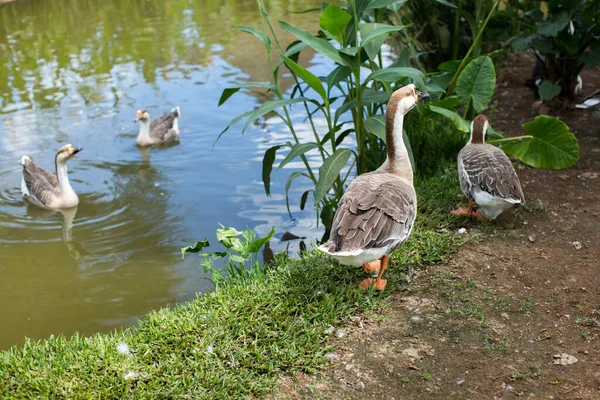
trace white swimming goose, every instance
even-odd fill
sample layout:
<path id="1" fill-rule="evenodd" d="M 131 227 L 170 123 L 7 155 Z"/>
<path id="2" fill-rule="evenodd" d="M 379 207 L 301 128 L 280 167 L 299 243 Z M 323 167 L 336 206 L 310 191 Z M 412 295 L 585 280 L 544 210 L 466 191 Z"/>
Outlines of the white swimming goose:
<path id="1" fill-rule="evenodd" d="M 456 215 L 464 215 L 469 217 L 474 214 L 479 220 L 494 219 L 504 211 L 515 204 L 519 204 L 524 201 L 524 197 L 519 179 L 509 159 L 501 149 L 485 143 L 488 126 L 488 119 L 483 115 L 479 115 L 472 121 L 470 139 L 459 153 L 458 158 L 458 172 L 461 190 L 469 200 L 468 208 L 460 208 L 451 212 Z M 473 213 L 473 201 L 479 206 L 478 212 Z"/>
<path id="2" fill-rule="evenodd" d="M 403 140 L 403 116 L 414 107 L 419 100 L 428 96 L 417 91 L 413 83 L 394 91 L 387 105 L 386 116 L 386 137 L 387 159 L 376 171 L 360 175 L 352 181 L 341 200 L 333 221 L 330 239 L 318 248 L 335 258 L 344 265 L 362 266 L 367 273 L 378 271 L 374 282 L 370 279 L 363 280 L 359 286 L 363 289 L 368 289 L 373 284 L 376 290 L 383 290 L 387 282 L 382 276 L 389 262 L 388 256 L 402 245 L 411 233 L 417 210 L 417 199 L 413 184 L 413 172 L 407 150 Z"/>
<path id="3" fill-rule="evenodd" d="M 178 140 L 180 132 L 178 125 L 178 121 L 181 115 L 179 106 L 175 108 L 150 122 L 150 117 L 147 111 L 143 109 L 137 110 L 135 122 L 140 122 L 140 129 L 136 140 L 136 144 L 141 147 L 159 144 L 163 144 L 176 141 Z"/>
<path id="4" fill-rule="evenodd" d="M 21 163 L 23 169 L 21 186 L 22 194 L 25 200 L 39 207 L 49 209 L 58 209 L 71 208 L 77 206 L 79 202 L 78 196 L 70 185 L 67 172 L 67 162 L 76 154 L 82 150 L 81 148 L 75 148 L 71 144 L 67 144 L 59 149 L 55 157 L 56 174 L 50 172 L 36 165 L 30 157 L 26 155 L 22 156 Z"/>

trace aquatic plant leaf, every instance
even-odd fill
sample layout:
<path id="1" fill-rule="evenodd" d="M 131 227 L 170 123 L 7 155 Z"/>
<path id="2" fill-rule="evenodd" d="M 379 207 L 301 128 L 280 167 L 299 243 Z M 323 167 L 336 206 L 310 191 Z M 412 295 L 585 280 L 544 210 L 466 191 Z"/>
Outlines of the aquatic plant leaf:
<path id="1" fill-rule="evenodd" d="M 303 210 L 304 210 L 305 205 L 310 191 L 309 189 L 302 194 L 300 204 L 300 209 Z"/>
<path id="2" fill-rule="evenodd" d="M 277 169 L 282 168 L 294 159 L 299 156 L 320 146 L 314 142 L 309 142 L 307 143 L 298 143 L 293 145 L 290 152 L 286 156 L 279 165 Z"/>
<path id="3" fill-rule="evenodd" d="M 347 12 L 332 4 L 325 3 L 327 6 L 320 16 L 319 23 L 322 29 L 330 33 L 335 37 L 343 44 L 342 37 L 348 24 L 352 17 Z"/>
<path id="4" fill-rule="evenodd" d="M 470 126 L 469 122 L 468 122 L 455 112 L 447 109 L 431 105 L 428 105 L 430 110 L 452 120 L 457 129 L 463 132 L 470 132 Z"/>
<path id="5" fill-rule="evenodd" d="M 242 236 L 246 241 L 246 243 L 250 243 L 256 239 L 256 234 L 251 228 L 247 227 L 242 232 Z"/>
<path id="6" fill-rule="evenodd" d="M 236 86 L 224 89 L 218 102 L 218 106 L 220 106 L 226 102 L 233 94 L 237 93 L 240 89 L 245 88 L 255 87 L 260 88 L 265 88 L 270 90 L 274 90 L 274 86 L 269 82 L 247 82 Z"/>
<path id="7" fill-rule="evenodd" d="M 532 121 L 526 123 L 523 128 L 532 138 L 523 140 L 506 142 L 501 143 L 500 146 L 506 153 L 520 160 L 526 164 L 538 168 L 561 169 L 566 168 L 576 163 L 579 158 L 579 148 L 577 139 L 569 130 L 568 126 L 556 117 L 542 115 L 537 117 Z"/>
<path id="8" fill-rule="evenodd" d="M 252 243 L 248 247 L 247 249 L 248 253 L 257 253 L 260 249 L 262 247 L 270 240 L 275 233 L 275 230 L 273 226 L 271 230 L 267 235 L 263 237 L 258 239 Z"/>
<path id="9" fill-rule="evenodd" d="M 249 115 L 242 132 L 243 134 L 249 125 L 259 118 L 266 114 L 284 106 L 306 101 L 310 100 L 302 96 L 297 98 L 293 98 L 279 100 L 275 100 L 267 102 L 263 104 Z"/>
<path id="10" fill-rule="evenodd" d="M 397 0 L 373 0 L 369 2 L 370 3 L 366 6 L 366 10 L 377 9 L 381 9 L 393 5 L 399 1 Z M 405 0 L 401 2 L 403 3 L 407 2 Z"/>
<path id="11" fill-rule="evenodd" d="M 382 43 L 385 38 L 389 33 L 401 31 L 407 27 L 403 25 L 395 25 L 395 26 L 383 24 L 371 23 L 366 23 L 359 25 L 359 29 L 361 33 L 361 39 L 360 46 L 364 47 L 370 42 L 378 38 L 383 37 Z M 382 45 L 380 43 L 379 47 Z"/>
<path id="12" fill-rule="evenodd" d="M 294 171 L 289 177 L 285 187 L 286 199 L 286 206 L 288 213 L 291 218 L 291 211 L 289 205 L 289 190 L 291 186 L 293 180 L 298 177 L 303 176 L 310 179 L 309 175 L 305 173 L 298 171 Z"/>
<path id="13" fill-rule="evenodd" d="M 307 31 L 296 27 L 283 21 L 279 21 L 280 27 L 285 31 L 293 35 L 316 51 L 331 59 L 335 62 L 341 65 L 350 66 L 341 56 L 337 49 L 330 43 L 324 39 L 316 37 Z"/>
<path id="14" fill-rule="evenodd" d="M 324 198 L 341 171 L 348 161 L 352 153 L 352 151 L 346 148 L 337 149 L 332 155 L 325 159 L 322 165 L 319 169 L 319 175 L 315 190 L 315 199 L 314 203 L 316 207 Z"/>
<path id="15" fill-rule="evenodd" d="M 253 35 L 263 42 L 264 45 L 268 52 L 270 52 L 272 48 L 271 43 L 270 37 L 268 36 L 263 32 L 251 27 L 245 26 L 237 26 L 235 27 L 239 30 Z"/>
<path id="16" fill-rule="evenodd" d="M 456 92 L 458 95 L 460 104 L 465 105 L 470 101 L 472 106 L 476 113 L 479 113 L 489 105 L 494 93 L 496 81 L 496 75 L 494 66 L 492 60 L 487 56 L 481 56 L 470 62 L 461 73 L 457 81 Z"/>
<path id="17" fill-rule="evenodd" d="M 411 78 L 418 88 L 424 89 L 425 85 L 424 76 L 422 72 L 417 69 L 409 67 L 390 67 L 373 72 L 366 78 L 366 82 L 373 80 L 387 82 L 396 82 L 406 78 Z"/>
<path id="18" fill-rule="evenodd" d="M 350 67 L 344 66 L 337 66 L 326 78 L 326 80 L 329 90 L 340 82 L 344 80 L 351 74 L 352 70 Z"/>
<path id="19" fill-rule="evenodd" d="M 326 94 L 325 89 L 322 83 L 318 77 L 312 73 L 289 58 L 282 55 L 283 60 L 290 70 L 294 73 L 310 86 L 315 92 L 317 92 L 325 104 L 326 106 L 328 103 L 328 99 Z"/>
<path id="20" fill-rule="evenodd" d="M 203 252 L 203 249 L 210 246 L 208 239 L 207 238 L 201 241 L 198 241 L 193 245 L 181 248 L 182 259 L 184 259 L 185 255 L 185 253 L 194 253 Z"/>
<path id="21" fill-rule="evenodd" d="M 268 149 L 265 153 L 263 158 L 262 173 L 262 178 L 265 190 L 267 196 L 271 197 L 270 188 L 270 175 L 272 171 L 273 165 L 276 155 L 277 150 L 286 145 L 277 145 Z"/>

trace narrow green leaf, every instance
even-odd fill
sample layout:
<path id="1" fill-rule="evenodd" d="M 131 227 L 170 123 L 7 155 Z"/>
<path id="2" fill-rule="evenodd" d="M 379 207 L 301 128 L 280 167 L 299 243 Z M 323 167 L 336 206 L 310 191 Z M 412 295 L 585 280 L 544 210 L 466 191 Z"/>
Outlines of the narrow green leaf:
<path id="1" fill-rule="evenodd" d="M 235 27 L 239 30 L 253 35 L 263 42 L 266 48 L 269 53 L 271 50 L 271 41 L 269 37 L 263 32 L 251 27 L 245 26 L 237 26 Z"/>
<path id="2" fill-rule="evenodd" d="M 322 29 L 330 33 L 335 37 L 342 43 L 341 39 L 349 22 L 352 18 L 347 12 L 336 6 L 331 4 L 325 3 L 327 6 L 320 16 L 319 23 Z"/>
<path id="3" fill-rule="evenodd" d="M 263 158 L 262 173 L 262 177 L 265 190 L 267 196 L 270 196 L 270 177 L 277 150 L 285 145 L 277 145 L 268 149 L 265 153 Z"/>
<path id="4" fill-rule="evenodd" d="M 297 97 L 299 98 L 276 100 L 270 101 L 263 104 L 257 109 L 252 111 L 248 118 L 242 131 L 243 134 L 248 126 L 256 120 L 266 114 L 273 111 L 278 108 L 288 105 L 310 100 L 303 97 Z"/>
<path id="5" fill-rule="evenodd" d="M 271 230 L 271 231 L 264 237 L 258 239 L 251 244 L 246 249 L 248 253 L 257 253 L 272 237 L 275 233 L 275 230 L 273 226 Z"/>
<path id="6" fill-rule="evenodd" d="M 185 255 L 185 253 L 195 253 L 202 252 L 204 248 L 209 247 L 210 245 L 208 239 L 205 239 L 201 241 L 198 241 L 193 245 L 181 248 L 182 259 L 184 259 Z"/>
<path id="7" fill-rule="evenodd" d="M 434 112 L 439 114 L 451 120 L 455 125 L 457 129 L 463 132 L 470 132 L 470 124 L 459 115 L 455 112 L 444 108 L 438 107 L 432 105 L 428 105 L 429 109 Z"/>
<path id="8" fill-rule="evenodd" d="M 366 82 L 373 80 L 387 82 L 395 82 L 400 81 L 405 78 L 410 78 L 419 88 L 423 89 L 425 86 L 424 76 L 422 72 L 417 69 L 409 67 L 387 67 L 389 68 L 382 69 L 375 71 L 368 75 Z"/>
<path id="9" fill-rule="evenodd" d="M 344 80 L 351 74 L 352 70 L 350 67 L 344 66 L 338 66 L 326 77 L 326 81 L 328 86 L 328 90 L 329 90 L 340 82 Z"/>
<path id="10" fill-rule="evenodd" d="M 285 31 L 295 36 L 300 40 L 305 43 L 316 51 L 331 59 L 335 62 L 341 65 L 349 66 L 347 62 L 343 59 L 335 47 L 326 40 L 314 36 L 309 32 L 289 24 L 283 21 L 279 21 L 280 27 Z"/>
<path id="11" fill-rule="evenodd" d="M 361 46 L 365 51 L 370 60 L 374 60 L 376 59 L 383 44 L 386 38 L 387 34 L 382 34 L 369 42 L 365 44 L 361 44 Z M 359 25 L 359 29 L 360 33 L 363 38 L 369 35 L 379 27 L 384 27 L 389 25 L 373 23 L 364 23 Z"/>
<path id="12" fill-rule="evenodd" d="M 310 179 L 310 177 L 305 173 L 297 171 L 296 171 L 291 174 L 290 175 L 287 182 L 285 187 L 286 199 L 286 207 L 289 215 L 291 216 L 291 212 L 289 206 L 289 190 L 294 179 L 298 177 L 303 176 Z"/>
<path id="13" fill-rule="evenodd" d="M 454 4 L 449 2 L 450 1 L 442 0 L 434 0 L 437 2 L 446 6 L 453 8 L 457 8 L 458 7 Z"/>
<path id="14" fill-rule="evenodd" d="M 400 25 L 394 26 L 382 24 L 362 24 L 358 27 L 361 29 L 361 39 L 360 46 L 363 47 L 371 41 L 383 35 L 386 35 L 392 32 L 397 32 L 402 30 L 406 28 L 406 26 Z M 363 30 L 365 25 L 370 27 L 365 30 L 365 35 L 362 35 Z"/>
<path id="15" fill-rule="evenodd" d="M 369 2 L 370 3 L 366 6 L 366 10 L 377 9 L 381 9 L 386 8 L 394 4 L 400 0 L 373 0 Z"/>
<path id="16" fill-rule="evenodd" d="M 457 82 L 456 91 L 459 99 L 459 103 L 463 105 L 470 101 L 476 113 L 479 113 L 489 105 L 494 93 L 496 81 L 495 69 L 492 60 L 486 56 L 481 56 L 470 62 L 465 68 L 460 75 Z"/>
<path id="17" fill-rule="evenodd" d="M 220 106 L 224 103 L 234 94 L 243 88 L 249 88 L 253 87 L 260 88 L 273 89 L 273 85 L 269 82 L 246 82 L 239 85 L 224 89 L 217 105 Z"/>
<path id="18" fill-rule="evenodd" d="M 220 138 L 230 127 L 234 125 L 245 117 L 251 114 L 255 110 L 250 110 L 236 117 L 230 121 L 230 122 L 220 133 L 213 144 L 213 148 L 214 147 Z"/>
<path id="19" fill-rule="evenodd" d="M 306 143 L 298 143 L 293 145 L 290 151 L 279 165 L 278 168 L 282 168 L 291 161 L 297 157 L 315 148 L 319 147 L 318 143 L 311 142 Z"/>
<path id="20" fill-rule="evenodd" d="M 346 148 L 342 148 L 336 150 L 332 155 L 325 160 L 319 170 L 319 175 L 315 190 L 315 199 L 314 203 L 316 207 L 326 195 L 341 171 L 348 161 L 352 153 L 352 151 Z"/>
<path id="21" fill-rule="evenodd" d="M 552 82 L 548 80 L 543 80 L 543 81 L 538 88 L 539 95 L 541 100 L 548 101 L 560 94 L 561 90 L 561 86 Z"/>
<path id="22" fill-rule="evenodd" d="M 308 190 L 304 192 L 301 197 L 300 208 L 302 210 L 304 210 L 305 206 L 310 190 Z"/>
<path id="23" fill-rule="evenodd" d="M 305 82 L 314 90 L 319 94 L 326 105 L 328 104 L 328 99 L 326 94 L 325 89 L 319 78 L 312 73 L 289 58 L 282 55 L 282 57 L 287 66 L 299 77 Z"/>
<path id="24" fill-rule="evenodd" d="M 387 103 L 388 99 L 389 101 L 390 94 L 386 92 L 373 90 L 364 90 L 362 98 L 362 105 L 364 106 L 375 103 L 378 104 Z M 357 106 L 356 98 L 345 103 L 336 110 L 335 115 L 335 119 L 336 123 L 338 120 L 344 113 Z"/>
<path id="25" fill-rule="evenodd" d="M 519 141 L 502 142 L 501 148 L 508 154 L 519 159 L 526 164 L 538 168 L 562 169 L 573 165 L 579 160 L 579 148 L 577 139 L 569 130 L 568 126 L 563 122 L 557 118 L 551 116 L 541 115 L 524 125 L 524 130 L 533 138 Z"/>

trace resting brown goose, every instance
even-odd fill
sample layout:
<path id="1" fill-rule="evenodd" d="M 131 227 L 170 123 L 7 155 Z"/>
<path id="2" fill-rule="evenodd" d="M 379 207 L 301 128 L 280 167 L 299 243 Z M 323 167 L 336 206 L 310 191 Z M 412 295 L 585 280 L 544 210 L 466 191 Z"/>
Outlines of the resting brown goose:
<path id="1" fill-rule="evenodd" d="M 178 121 L 181 116 L 180 108 L 176 106 L 175 108 L 150 122 L 150 118 L 149 114 L 146 110 L 141 109 L 136 112 L 136 117 L 135 122 L 140 122 L 140 129 L 136 140 L 136 144 L 141 147 L 149 146 L 157 144 L 164 144 L 178 140 L 180 132 L 178 125 Z"/>
<path id="2" fill-rule="evenodd" d="M 495 219 L 505 210 L 524 201 L 524 197 L 519 179 L 509 159 L 501 149 L 485 143 L 488 126 L 488 119 L 483 115 L 478 115 L 472 122 L 470 139 L 459 153 L 458 158 L 458 173 L 461 189 L 470 202 L 467 208 L 460 208 L 451 212 L 456 215 L 464 215 L 470 218 L 473 214 L 480 220 Z M 473 213 L 473 201 L 479 206 L 478 212 Z"/>
<path id="3" fill-rule="evenodd" d="M 335 258 L 342 264 L 358 266 L 362 265 L 366 272 L 372 273 L 378 270 L 376 280 L 366 279 L 359 286 L 364 289 L 373 285 L 378 290 L 383 290 L 387 282 L 382 276 L 389 262 L 388 256 L 402 245 L 411 233 L 417 210 L 417 199 L 413 184 L 413 172 L 402 132 L 404 115 L 428 95 L 417 92 L 414 83 L 394 91 L 387 105 L 386 116 L 386 136 L 387 158 L 381 167 L 374 172 L 362 174 L 352 181 L 341 200 L 333 221 L 330 239 L 318 248 Z"/>
<path id="4" fill-rule="evenodd" d="M 58 209 L 71 208 L 77 206 L 79 202 L 78 196 L 72 188 L 69 181 L 67 171 L 67 161 L 83 149 L 79 148 L 74 148 L 71 144 L 67 144 L 59 149 L 55 157 L 56 174 L 37 166 L 29 156 L 25 155 L 21 158 L 21 164 L 23 168 L 21 187 L 23 198 L 30 203 L 46 209 Z"/>

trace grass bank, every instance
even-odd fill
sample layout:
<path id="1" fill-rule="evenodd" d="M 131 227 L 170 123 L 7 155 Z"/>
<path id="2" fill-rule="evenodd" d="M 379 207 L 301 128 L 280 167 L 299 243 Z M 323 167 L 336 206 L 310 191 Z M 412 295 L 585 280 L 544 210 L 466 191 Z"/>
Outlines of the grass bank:
<path id="1" fill-rule="evenodd" d="M 140 322 L 138 327 L 110 334 L 99 334 L 91 336 L 54 337 L 40 341 L 27 341 L 23 347 L 15 347 L 0 353 L 0 397 L 5 398 L 156 398 L 187 397 L 210 399 L 261 397 L 275 389 L 279 374 L 298 371 L 313 372 L 326 365 L 326 355 L 331 349 L 327 326 L 345 324 L 352 316 L 366 314 L 382 305 L 390 291 L 406 284 L 403 274 L 406 270 L 445 260 L 465 239 L 454 234 L 456 219 L 448 214 L 448 209 L 461 199 L 454 165 L 418 182 L 419 214 L 411 239 L 392 259 L 386 291 L 378 294 L 361 292 L 357 285 L 363 277 L 362 269 L 339 266 L 330 259 L 314 252 L 306 254 L 299 260 L 281 259 L 264 275 L 258 274 L 243 282 L 231 281 L 213 292 L 180 306 L 151 313 Z"/>

